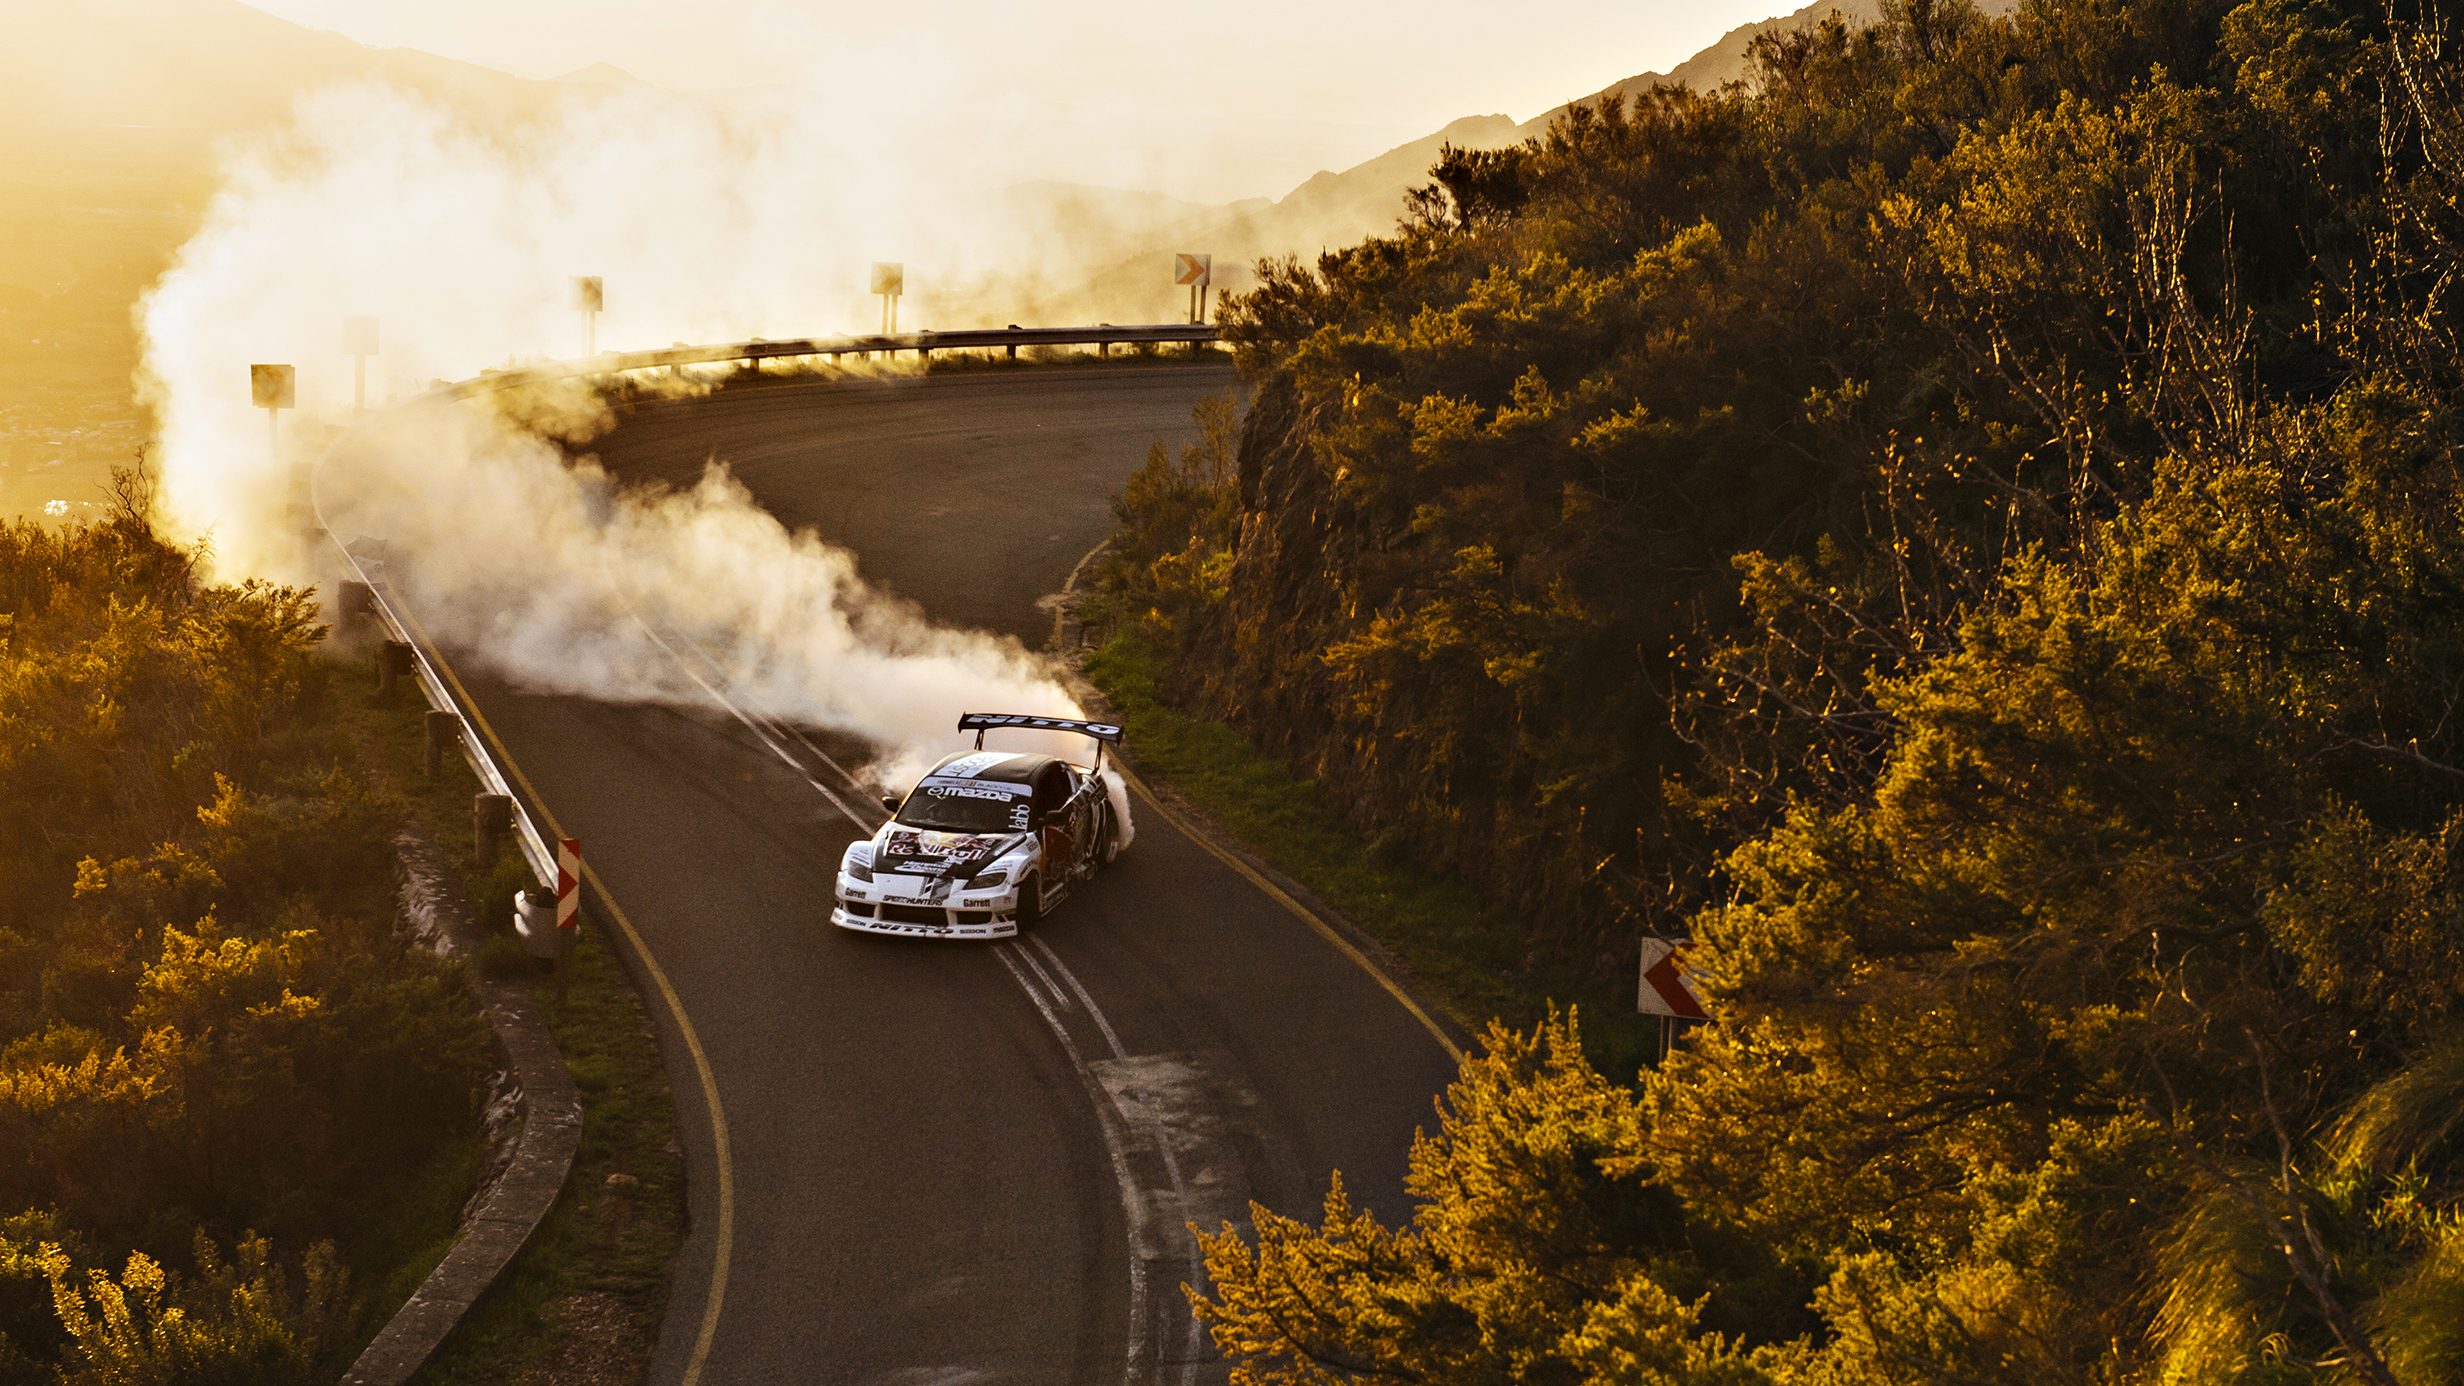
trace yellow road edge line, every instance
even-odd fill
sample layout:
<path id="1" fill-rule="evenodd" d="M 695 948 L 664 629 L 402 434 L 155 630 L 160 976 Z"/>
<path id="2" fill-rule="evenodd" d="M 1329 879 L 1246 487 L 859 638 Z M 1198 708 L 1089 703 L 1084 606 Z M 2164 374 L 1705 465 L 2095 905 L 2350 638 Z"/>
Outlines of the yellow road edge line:
<path id="1" fill-rule="evenodd" d="M 1224 863 L 1305 924 L 1369 976 L 1416 1019 L 1458 1065 L 1466 1055 L 1431 1015 L 1391 976 L 1322 917 L 1189 822 L 1158 798 L 1136 773 L 1116 758 L 1113 764 L 1141 797 L 1181 834 Z"/>
<path id="2" fill-rule="evenodd" d="M 732 1251 L 735 1195 L 729 1130 L 711 1064 L 677 990 L 596 869 L 585 861 L 582 875 L 599 893 L 610 914 L 652 978 L 688 1049 L 711 1117 L 718 1169 L 718 1228 L 710 1292 L 700 1329 L 682 1378 L 684 1386 L 696 1386 L 710 1353 L 720 1317 Z M 397 612 L 423 646 L 507 772 L 530 799 L 554 836 L 565 837 L 560 824 L 463 685 L 442 652 L 406 608 Z"/>

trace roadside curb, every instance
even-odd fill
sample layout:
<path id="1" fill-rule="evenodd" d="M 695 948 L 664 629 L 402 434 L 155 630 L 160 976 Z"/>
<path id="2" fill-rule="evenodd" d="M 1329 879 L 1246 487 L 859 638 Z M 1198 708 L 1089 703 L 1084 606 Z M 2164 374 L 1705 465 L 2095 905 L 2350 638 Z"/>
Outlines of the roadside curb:
<path id="1" fill-rule="evenodd" d="M 1259 856 L 1170 785 L 1137 772 L 1135 757 L 1115 746 L 1113 756 L 1129 780 L 1184 835 L 1284 898 L 1278 902 L 1316 928 L 1406 1006 L 1458 1064 L 1477 1043 L 1477 1038 L 1385 943 L 1309 888 Z M 1060 593 L 1053 599 L 1055 622 L 1048 650 L 1057 663 L 1067 690 L 1092 712 L 1117 718 L 1108 698 L 1084 676 L 1083 663 L 1088 647 L 1086 627 L 1077 617 L 1078 591 L 1084 573 L 1110 546 L 1109 538 L 1088 551 L 1073 568 Z"/>
<path id="2" fill-rule="evenodd" d="M 341 1377 L 343 1386 L 403 1386 L 427 1365 L 476 1303 L 498 1282 L 560 1197 L 581 1143 L 582 1113 L 578 1088 L 526 983 L 484 976 L 472 970 L 468 983 L 514 1076 L 522 1125 L 510 1159 L 466 1217 L 451 1249 Z M 450 871 L 435 871 L 411 858 L 437 850 L 423 839 L 402 849 L 406 874 L 423 874 L 442 898 L 431 901 L 449 942 L 448 953 L 468 961 L 484 935 L 470 902 Z"/>

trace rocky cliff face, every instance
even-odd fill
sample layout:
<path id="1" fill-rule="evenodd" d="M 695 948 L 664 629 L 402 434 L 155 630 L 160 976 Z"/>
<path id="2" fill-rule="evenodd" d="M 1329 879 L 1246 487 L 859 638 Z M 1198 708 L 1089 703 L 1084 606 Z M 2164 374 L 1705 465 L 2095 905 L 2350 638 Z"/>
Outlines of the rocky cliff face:
<path id="1" fill-rule="evenodd" d="M 1591 931 L 1618 913 L 1617 902 L 1578 890 L 1561 870 L 1583 826 L 1541 803 L 1531 767 L 1510 757 L 1458 754 L 1428 728 L 1463 716 L 1461 680 L 1403 681 L 1367 703 L 1330 665 L 1329 651 L 1359 636 L 1394 600 L 1397 575 L 1427 563 L 1407 509 L 1383 507 L 1350 494 L 1319 454 L 1322 414 L 1288 372 L 1261 381 L 1243 426 L 1238 457 L 1240 524 L 1223 598 L 1183 646 L 1183 693 L 1196 706 L 1235 725 L 1259 745 L 1313 774 L 1354 826 L 1386 854 L 1413 859 L 1459 877 L 1493 900 L 1513 901 L 1515 913 L 1548 911 L 1565 926 L 1534 932 L 1530 943 L 1538 952 L 1580 951 Z M 1502 726 L 1521 714 L 1513 699 L 1489 689 L 1475 715 Z"/>
<path id="2" fill-rule="evenodd" d="M 1279 752 L 1298 755 L 1325 774 L 1329 747 L 1318 731 L 1337 719 L 1319 654 L 1342 627 L 1353 557 L 1363 542 L 1357 515 L 1339 514 L 1328 476 L 1307 447 L 1300 394 L 1288 375 L 1277 375 L 1258 389 L 1242 431 L 1238 475 L 1241 521 L 1228 593 L 1212 630 L 1196 644 L 1214 655 L 1200 670 L 1207 702 Z"/>

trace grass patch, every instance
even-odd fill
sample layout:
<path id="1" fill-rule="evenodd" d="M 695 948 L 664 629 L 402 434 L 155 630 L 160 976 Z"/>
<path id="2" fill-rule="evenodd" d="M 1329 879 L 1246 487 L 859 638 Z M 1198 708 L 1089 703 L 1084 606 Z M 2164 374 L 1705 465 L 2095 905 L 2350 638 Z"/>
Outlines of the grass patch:
<path id="1" fill-rule="evenodd" d="M 564 1195 L 492 1294 L 477 1308 L 421 1379 L 427 1383 L 502 1383 L 547 1366 L 576 1349 L 605 1352 L 613 1335 L 646 1367 L 667 1298 L 667 1270 L 684 1234 L 684 1170 L 675 1141 L 672 1099 L 647 1017 L 619 961 L 600 931 L 586 930 L 578 948 L 568 1001 L 558 1008 L 542 972 L 536 990 L 580 1091 L 584 1113 L 581 1143 Z M 602 1317 L 583 1324 L 555 1312 L 559 1304 L 583 1295 L 601 1296 L 622 1318 L 614 1328 Z"/>
<path id="2" fill-rule="evenodd" d="M 1316 784 L 1224 723 L 1192 716 L 1167 701 L 1159 691 L 1159 655 L 1148 637 L 1125 628 L 1086 659 L 1084 672 L 1111 703 L 1139 763 L 1258 856 L 1309 889 L 1383 944 L 1432 992 L 1452 1017 L 1477 1035 L 1492 1017 L 1528 1030 L 1553 1004 L 1581 1006 L 1585 1047 L 1604 1073 L 1629 1073 L 1658 1056 L 1657 1021 L 1634 1014 L 1632 996 L 1591 977 L 1557 974 L 1536 967 L 1526 956 L 1522 931 L 1513 920 L 1456 881 L 1389 857 L 1352 830 Z"/>
<path id="3" fill-rule="evenodd" d="M 476 1187 L 486 1157 L 484 1136 L 474 1128 L 441 1147 L 431 1160 L 369 1201 L 375 1213 L 355 1231 L 344 1249 L 360 1320 L 352 1356 L 381 1329 L 450 1249 L 459 1232 L 463 1207 Z M 421 777 L 420 714 L 425 710 L 415 691 L 399 687 L 390 696 L 377 693 L 372 669 L 364 662 L 330 654 L 322 657 L 319 744 L 413 820 L 427 819 L 426 799 L 438 791 Z"/>
<path id="4" fill-rule="evenodd" d="M 511 931 L 512 892 L 533 880 L 516 849 L 483 864 L 470 861 L 472 799 L 481 786 L 458 752 L 449 754 L 436 781 L 424 778 L 422 760 L 424 699 L 407 679 L 383 700 L 373 693 L 373 676 L 362 668 L 339 682 L 355 687 L 352 733 L 405 796 L 418 827 L 457 865 L 487 937 L 472 964 L 490 976 L 527 976 L 579 1088 L 583 1109 L 582 1141 L 564 1195 L 493 1292 L 473 1311 L 420 1380 L 439 1383 L 502 1383 L 548 1365 L 573 1347 L 584 1326 L 553 1312 L 560 1301 L 594 1295 L 601 1311 L 587 1324 L 593 1355 L 607 1352 L 619 1337 L 645 1368 L 665 1306 L 667 1268 L 685 1233 L 684 1174 L 666 1075 L 648 1016 L 603 931 L 583 932 L 567 1000 L 559 1007 L 545 964 L 528 957 Z M 371 1334 L 447 1251 L 477 1171 L 475 1147 L 457 1185 L 441 1179 L 432 1202 L 444 1210 L 444 1234 L 430 1237 L 421 1256 L 387 1280 Z"/>

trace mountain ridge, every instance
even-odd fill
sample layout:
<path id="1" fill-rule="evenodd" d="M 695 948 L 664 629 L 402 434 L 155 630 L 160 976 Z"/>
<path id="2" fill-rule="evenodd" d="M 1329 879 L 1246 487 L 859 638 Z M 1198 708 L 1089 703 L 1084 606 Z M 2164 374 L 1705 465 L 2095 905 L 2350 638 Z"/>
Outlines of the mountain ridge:
<path id="1" fill-rule="evenodd" d="M 1543 135 L 1568 109 L 1672 84 L 1707 90 L 1745 77 L 1750 46 L 1762 35 L 1808 25 L 1838 13 L 1854 25 L 1869 25 L 1881 15 L 1883 0 L 1816 0 L 1792 12 L 1741 26 L 1664 72 L 1642 72 L 1519 123 L 1502 114 L 1462 116 L 1442 128 L 1340 171 L 1321 170 L 1278 199 L 1170 228 L 1178 241 L 1146 247 L 1107 266 L 1081 285 L 1015 309 L 1041 318 L 1086 306 L 1124 321 L 1165 320 L 1186 313 L 1186 302 L 1165 273 L 1176 250 L 1212 254 L 1217 291 L 1240 292 L 1254 284 L 1256 261 L 1291 254 L 1302 255 L 1389 232 L 1404 214 L 1407 194 L 1429 181 L 1429 171 L 1446 145 L 1472 149 L 1501 148 Z M 1982 0 L 1987 13 L 2007 12 L 2018 0 Z"/>

